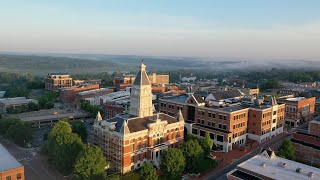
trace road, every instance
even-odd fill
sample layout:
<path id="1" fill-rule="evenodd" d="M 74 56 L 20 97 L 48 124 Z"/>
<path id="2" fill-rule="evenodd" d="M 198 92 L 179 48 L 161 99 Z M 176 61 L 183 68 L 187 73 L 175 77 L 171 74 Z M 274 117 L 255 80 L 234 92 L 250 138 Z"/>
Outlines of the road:
<path id="1" fill-rule="evenodd" d="M 226 174 L 232 170 L 236 168 L 237 165 L 247 160 L 260 153 L 261 148 L 267 148 L 271 147 L 273 150 L 273 148 L 277 148 L 283 140 L 290 137 L 292 135 L 289 133 L 284 136 L 278 136 L 272 139 L 267 142 L 262 146 L 257 147 L 257 148 L 239 159 L 233 163 L 225 167 L 207 178 L 209 180 L 225 180 L 227 179 Z"/>
<path id="2" fill-rule="evenodd" d="M 260 153 L 261 148 L 269 148 L 269 147 L 274 150 L 278 149 L 284 139 L 288 139 L 291 137 L 291 133 L 301 129 L 306 129 L 308 125 L 308 122 L 302 123 L 299 127 L 290 129 L 288 133 L 284 132 L 287 134 L 284 136 L 277 136 L 274 138 L 270 140 L 261 146 L 257 147 L 256 149 L 242 157 L 233 163 L 227 166 L 210 176 L 205 179 L 212 180 L 225 180 L 227 179 L 226 174 L 237 167 L 237 165 L 238 165 L 243 162 Z"/>
<path id="3" fill-rule="evenodd" d="M 0 137 L 0 142 L 20 163 L 24 165 L 25 171 L 25 179 L 28 180 L 57 180 L 64 179 L 63 177 L 52 168 L 50 168 L 46 162 L 46 158 L 40 155 L 37 149 L 30 149 L 22 148 L 7 140 Z"/>

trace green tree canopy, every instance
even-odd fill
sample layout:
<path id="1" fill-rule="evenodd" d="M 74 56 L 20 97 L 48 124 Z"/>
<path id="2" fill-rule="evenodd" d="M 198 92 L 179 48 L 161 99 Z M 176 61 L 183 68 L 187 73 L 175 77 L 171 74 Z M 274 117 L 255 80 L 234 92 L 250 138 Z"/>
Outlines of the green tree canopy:
<path id="1" fill-rule="evenodd" d="M 168 150 L 164 151 L 163 152 L 161 156 L 161 167 L 163 168 L 161 168 L 165 173 L 165 174 L 171 178 L 178 178 L 178 177 L 183 171 L 186 165 L 186 161 L 181 150 L 176 148 L 169 148 Z"/>
<path id="2" fill-rule="evenodd" d="M 27 144 L 24 144 L 30 142 L 33 138 L 34 134 L 34 130 L 31 125 L 31 124 L 25 122 L 19 121 L 16 123 L 11 125 L 8 129 L 6 133 L 7 137 L 8 137 L 14 141 L 17 144 L 21 146 L 25 146 Z"/>
<path id="3" fill-rule="evenodd" d="M 84 148 L 77 157 L 74 166 L 74 171 L 73 171 L 77 178 L 83 180 L 91 180 L 102 179 L 104 176 L 105 167 L 107 166 L 107 163 L 105 158 L 100 148 L 96 146 L 91 146 L 89 145 L 84 147 Z"/>
<path id="4" fill-rule="evenodd" d="M 208 131 L 206 131 L 205 136 L 206 137 L 202 139 L 201 138 L 200 143 L 204 151 L 204 155 L 206 156 L 210 155 L 211 150 L 213 146 L 213 140 L 211 139 Z"/>
<path id="5" fill-rule="evenodd" d="M 294 160 L 295 158 L 295 150 L 293 145 L 291 141 L 287 139 L 285 139 L 282 143 L 280 147 L 280 152 L 279 150 L 278 156 L 291 160 Z"/>
<path id="6" fill-rule="evenodd" d="M 83 144 L 80 137 L 77 134 L 73 133 L 69 123 L 65 121 L 59 121 L 53 128 L 50 132 L 48 136 L 48 152 L 51 157 L 53 161 L 53 163 L 58 170 L 64 174 L 68 174 L 72 172 L 73 167 L 73 163 L 74 163 L 76 158 L 83 148 Z"/>
<path id="7" fill-rule="evenodd" d="M 72 127 L 72 132 L 73 132 L 79 135 L 84 143 L 85 142 L 86 142 L 87 137 L 88 133 L 87 135 L 87 130 L 83 122 L 79 121 L 75 121 L 77 122 L 73 122 L 71 123 Z"/>
<path id="8" fill-rule="evenodd" d="M 6 135 L 7 131 L 11 125 L 16 124 L 21 120 L 18 119 L 11 118 L 7 119 L 1 119 L 0 122 L 0 135 Z"/>
<path id="9" fill-rule="evenodd" d="M 197 169 L 197 166 L 199 166 L 199 161 L 200 163 L 201 158 L 203 158 L 203 152 L 204 152 L 197 139 L 191 139 L 183 144 L 181 147 L 182 151 L 187 163 L 186 170 L 193 173 L 196 173 Z"/>
<path id="10" fill-rule="evenodd" d="M 141 175 L 140 179 L 143 180 L 157 180 L 158 178 L 156 170 L 151 164 L 146 164 L 144 165 L 143 165 L 140 171 L 140 177 Z"/>

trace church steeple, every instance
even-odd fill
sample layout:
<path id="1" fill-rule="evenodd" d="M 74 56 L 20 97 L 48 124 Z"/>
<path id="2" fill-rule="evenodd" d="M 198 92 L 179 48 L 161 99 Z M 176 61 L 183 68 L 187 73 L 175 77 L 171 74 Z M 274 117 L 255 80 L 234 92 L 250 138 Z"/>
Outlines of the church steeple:
<path id="1" fill-rule="evenodd" d="M 134 82 L 132 86 L 132 89 L 130 97 L 130 108 L 129 113 L 132 115 L 140 117 L 152 116 L 153 114 L 152 96 L 151 89 L 151 85 L 150 81 L 146 72 L 146 67 L 141 60 L 141 64 L 139 72 L 138 72 Z"/>

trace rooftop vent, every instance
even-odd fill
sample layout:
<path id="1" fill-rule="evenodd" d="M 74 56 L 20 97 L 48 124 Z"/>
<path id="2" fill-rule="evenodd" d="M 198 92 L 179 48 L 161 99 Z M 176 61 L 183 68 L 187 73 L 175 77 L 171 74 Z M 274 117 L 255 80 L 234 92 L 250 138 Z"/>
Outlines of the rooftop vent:
<path id="1" fill-rule="evenodd" d="M 285 168 L 287 167 L 287 164 L 283 162 L 279 162 L 279 166 Z"/>
<path id="2" fill-rule="evenodd" d="M 261 162 L 261 167 L 265 168 L 266 167 L 266 163 L 264 161 L 262 164 Z"/>
<path id="3" fill-rule="evenodd" d="M 313 172 L 309 172 L 308 175 L 309 178 L 312 178 L 313 176 Z"/>
<path id="4" fill-rule="evenodd" d="M 302 173 L 302 169 L 301 168 L 297 168 L 296 171 L 298 173 Z"/>

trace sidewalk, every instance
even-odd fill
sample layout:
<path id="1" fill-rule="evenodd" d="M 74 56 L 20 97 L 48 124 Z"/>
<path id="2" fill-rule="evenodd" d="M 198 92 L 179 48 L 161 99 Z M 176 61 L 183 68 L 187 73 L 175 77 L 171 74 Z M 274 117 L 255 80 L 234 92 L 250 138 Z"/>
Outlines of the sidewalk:
<path id="1" fill-rule="evenodd" d="M 260 150 L 262 148 L 266 148 L 276 144 L 284 139 L 289 136 L 290 136 L 290 133 L 287 133 L 283 132 L 285 133 L 280 134 L 272 139 L 266 141 L 259 144 L 255 145 L 247 151 L 233 150 L 227 153 L 219 152 L 214 153 L 218 162 L 218 166 L 212 171 L 208 173 L 201 176 L 201 177 L 195 179 L 206 179 L 215 174 L 219 173 L 229 166 L 237 163 L 241 163 L 240 160 L 245 157 L 256 151 Z"/>

